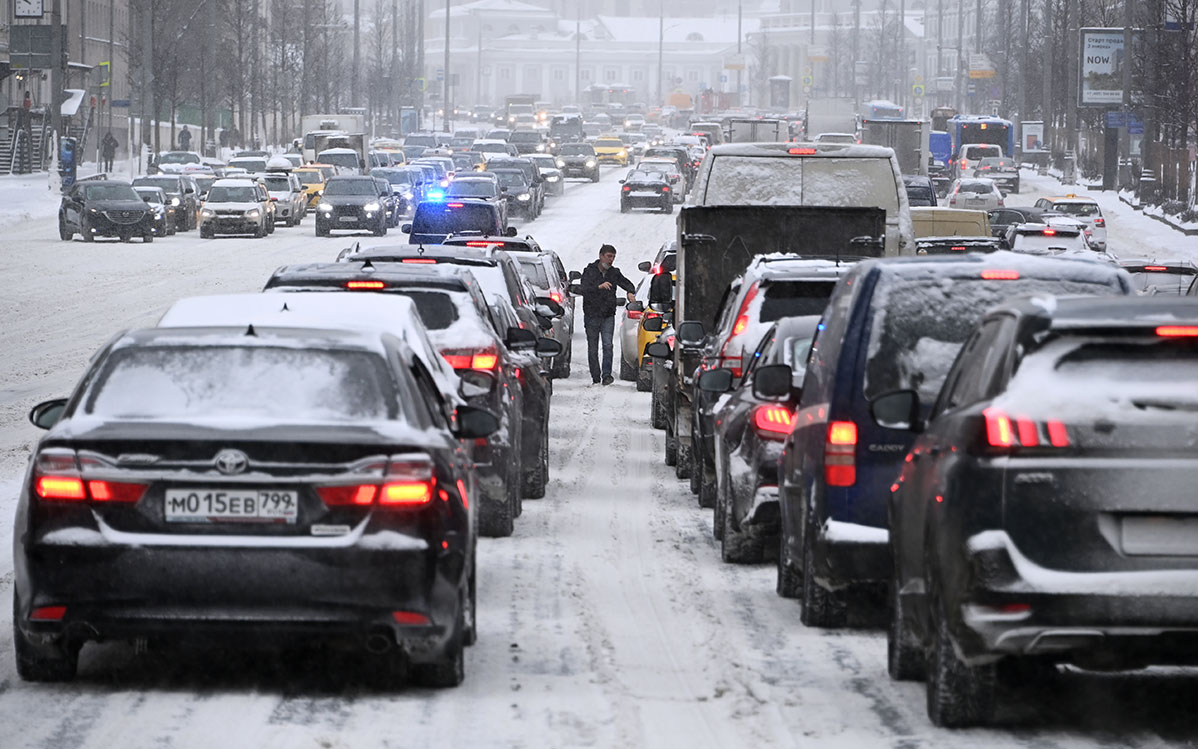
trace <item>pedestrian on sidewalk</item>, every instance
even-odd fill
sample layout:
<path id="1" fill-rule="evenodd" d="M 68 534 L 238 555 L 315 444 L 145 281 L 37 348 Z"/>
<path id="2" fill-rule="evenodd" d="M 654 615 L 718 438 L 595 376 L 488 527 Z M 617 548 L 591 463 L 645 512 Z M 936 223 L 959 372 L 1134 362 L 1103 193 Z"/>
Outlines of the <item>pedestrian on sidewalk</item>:
<path id="1" fill-rule="evenodd" d="M 588 362 L 593 384 L 610 385 L 613 381 L 612 374 L 614 321 L 616 305 L 616 286 L 625 289 L 629 301 L 634 301 L 635 286 L 614 265 L 616 250 L 612 245 L 604 244 L 599 251 L 599 258 L 584 269 L 580 283 L 583 297 L 584 325 L 588 347 Z M 598 351 L 601 340 L 603 348 L 601 364 Z"/>
<path id="2" fill-rule="evenodd" d="M 118 142 L 109 130 L 101 141 L 101 154 L 104 172 L 111 172 L 113 168 L 113 163 Z"/>

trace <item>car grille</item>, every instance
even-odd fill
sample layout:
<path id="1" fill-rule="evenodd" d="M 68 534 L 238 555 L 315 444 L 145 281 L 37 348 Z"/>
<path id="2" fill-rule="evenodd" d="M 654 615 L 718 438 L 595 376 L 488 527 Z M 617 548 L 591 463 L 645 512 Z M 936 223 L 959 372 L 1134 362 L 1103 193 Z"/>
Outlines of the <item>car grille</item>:
<path id="1" fill-rule="evenodd" d="M 349 217 L 358 217 L 362 212 L 360 206 L 350 205 L 345 205 L 343 206 L 334 206 L 333 215 L 335 217 L 340 217 L 344 216 Z"/>
<path id="2" fill-rule="evenodd" d="M 111 223 L 125 225 L 137 223 L 145 215 L 145 211 L 133 210 L 116 210 L 105 212 L 105 216 Z"/>
<path id="3" fill-rule="evenodd" d="M 242 210 L 234 209 L 220 209 L 216 210 L 216 216 L 242 218 L 245 212 Z"/>

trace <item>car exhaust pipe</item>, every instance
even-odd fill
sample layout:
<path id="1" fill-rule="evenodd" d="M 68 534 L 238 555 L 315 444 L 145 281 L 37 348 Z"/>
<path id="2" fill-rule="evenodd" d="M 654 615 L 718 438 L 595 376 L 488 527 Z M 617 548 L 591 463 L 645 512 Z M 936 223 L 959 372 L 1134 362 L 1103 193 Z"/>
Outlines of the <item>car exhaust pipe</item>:
<path id="1" fill-rule="evenodd" d="M 368 636 L 365 640 L 364 646 L 369 653 L 379 655 L 386 653 L 394 646 L 394 642 L 393 638 L 387 635 L 377 633 Z"/>

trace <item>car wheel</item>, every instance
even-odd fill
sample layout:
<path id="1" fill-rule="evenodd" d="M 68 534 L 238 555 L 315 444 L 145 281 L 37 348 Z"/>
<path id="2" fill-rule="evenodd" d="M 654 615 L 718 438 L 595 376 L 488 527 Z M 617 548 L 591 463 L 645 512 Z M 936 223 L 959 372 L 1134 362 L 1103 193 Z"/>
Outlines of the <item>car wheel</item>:
<path id="1" fill-rule="evenodd" d="M 666 202 L 665 206 L 662 208 L 662 212 L 666 214 L 673 214 L 673 204 L 672 199 Z"/>
<path id="2" fill-rule="evenodd" d="M 620 208 L 620 213 L 629 213 L 631 209 L 628 203 L 621 201 Z"/>
<path id="3" fill-rule="evenodd" d="M 726 498 L 723 492 L 719 491 L 718 482 L 716 487 L 717 495 L 713 515 L 712 532 L 713 538 L 718 541 L 723 538 L 725 526 L 725 521 L 724 517 L 727 507 Z"/>
<path id="4" fill-rule="evenodd" d="M 464 679 L 464 631 L 466 627 L 464 620 L 466 603 L 460 603 L 454 632 L 440 657 L 430 663 L 413 664 L 412 679 L 417 685 L 430 688 L 449 688 L 459 686 Z"/>
<path id="5" fill-rule="evenodd" d="M 523 472 L 522 497 L 529 499 L 539 499 L 545 497 L 545 490 L 548 477 L 548 427 L 547 422 L 543 428 L 540 441 L 541 443 L 536 464 L 529 470 Z"/>
<path id="6" fill-rule="evenodd" d="M 803 589 L 802 580 L 799 570 L 786 559 L 787 554 L 784 525 L 779 535 L 779 548 L 776 566 L 776 594 L 780 597 L 791 599 L 796 599 L 801 597 Z"/>
<path id="7" fill-rule="evenodd" d="M 934 725 L 942 727 L 964 727 L 984 724 L 991 719 L 996 700 L 996 664 L 971 667 L 961 661 L 954 650 L 948 630 L 947 620 L 938 596 L 935 595 L 932 606 L 933 640 L 928 659 L 926 694 L 928 717 Z"/>
<path id="8" fill-rule="evenodd" d="M 152 243 L 154 239 L 153 234 L 142 234 L 143 243 Z"/>
<path id="9" fill-rule="evenodd" d="M 598 171 L 597 171 L 592 174 L 591 179 L 592 182 L 596 183 L 600 181 L 600 175 Z"/>
<path id="10" fill-rule="evenodd" d="M 899 578 L 897 561 L 888 584 L 889 607 L 889 622 L 887 638 L 888 673 L 894 681 L 918 681 L 925 678 L 925 660 L 922 648 L 906 621 L 899 589 Z"/>
<path id="11" fill-rule="evenodd" d="M 626 360 L 622 351 L 620 357 L 619 376 L 622 381 L 635 381 L 637 374 L 637 368 Z"/>
<path id="12" fill-rule="evenodd" d="M 73 238 L 73 233 L 67 226 L 64 216 L 60 215 L 58 225 L 60 239 L 64 241 L 71 241 Z"/>
<path id="13" fill-rule="evenodd" d="M 472 562 L 469 579 L 467 584 L 466 607 L 463 612 L 464 616 L 463 644 L 468 647 L 477 643 L 477 598 L 476 583 L 477 579 L 476 568 L 476 563 Z M 477 558 L 477 550 L 474 557 Z"/>
<path id="14" fill-rule="evenodd" d="M 214 231 L 211 227 L 202 226 L 200 229 L 200 237 L 203 239 L 210 239 L 214 237 Z"/>
<path id="15" fill-rule="evenodd" d="M 745 564 L 762 562 L 764 555 L 764 547 L 762 539 L 752 536 L 742 530 L 737 530 L 733 521 L 733 512 L 730 502 L 731 496 L 724 496 L 723 529 L 721 536 L 721 558 L 726 563 Z"/>
<path id="16" fill-rule="evenodd" d="M 844 626 L 847 620 L 847 606 L 845 591 L 827 591 L 816 582 L 814 572 L 815 563 L 814 556 L 814 544 L 815 534 L 808 525 L 808 534 L 804 541 L 804 555 L 802 596 L 803 602 L 800 618 L 802 624 L 808 627 L 831 628 L 839 628 Z"/>
<path id="17" fill-rule="evenodd" d="M 646 355 L 642 355 L 641 362 L 637 369 L 636 378 L 636 390 L 639 392 L 648 392 L 652 390 L 652 382 L 653 376 L 652 369 L 651 358 Z"/>
<path id="18" fill-rule="evenodd" d="M 652 392 L 651 397 L 651 424 L 654 429 L 664 430 L 666 427 L 666 415 L 662 399 L 657 388 L 651 387 Z"/>
<path id="19" fill-rule="evenodd" d="M 53 643 L 35 645 L 24 633 L 19 624 L 19 606 L 14 593 L 13 600 L 13 642 L 17 671 L 20 678 L 26 681 L 43 682 L 60 682 L 72 680 L 76 676 L 80 645 L 59 637 Z"/>
<path id="20" fill-rule="evenodd" d="M 518 480 L 518 472 L 508 472 L 502 491 L 502 500 L 498 501 L 485 500 L 480 503 L 479 512 L 479 535 L 487 537 L 508 537 L 514 532 L 515 502 L 513 495 L 517 490 Z"/>
<path id="21" fill-rule="evenodd" d="M 317 223 L 315 229 L 315 235 L 318 237 L 324 237 L 329 236 L 329 230 Z"/>
<path id="22" fill-rule="evenodd" d="M 384 222 L 380 221 L 380 224 L 372 232 L 374 236 L 385 236 L 387 232 L 387 228 Z"/>
<path id="23" fill-rule="evenodd" d="M 663 458 L 664 462 L 667 466 L 676 466 L 677 462 L 677 441 L 667 426 L 666 430 L 664 452 Z"/>
<path id="24" fill-rule="evenodd" d="M 692 470 L 692 450 L 690 445 L 685 445 L 675 437 L 675 452 L 676 456 L 675 469 L 675 474 L 678 479 L 687 479 L 691 476 Z"/>
<path id="25" fill-rule="evenodd" d="M 697 437 L 699 433 L 697 428 L 692 427 L 692 445 L 690 453 L 691 461 L 691 467 L 688 475 L 690 492 L 696 496 L 699 508 L 705 507 L 701 494 L 704 475 L 704 467 L 703 446 L 701 440 Z M 706 507 L 712 507 L 709 503 Z"/>

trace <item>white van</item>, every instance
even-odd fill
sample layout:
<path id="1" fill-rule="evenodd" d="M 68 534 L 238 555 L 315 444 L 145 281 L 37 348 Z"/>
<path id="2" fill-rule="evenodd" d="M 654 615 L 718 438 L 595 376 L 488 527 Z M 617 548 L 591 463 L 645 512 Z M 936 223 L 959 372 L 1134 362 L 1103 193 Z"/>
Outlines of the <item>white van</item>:
<path id="1" fill-rule="evenodd" d="M 962 145 L 959 151 L 957 159 L 954 163 L 954 178 L 960 178 L 972 176 L 972 169 L 984 158 L 1000 158 L 1006 155 L 1001 146 L 994 144 L 973 143 Z"/>
<path id="2" fill-rule="evenodd" d="M 882 208 L 886 213 L 885 256 L 915 255 L 915 242 L 906 191 L 894 152 L 888 147 L 850 144 L 757 143 L 723 145 L 712 148 L 703 161 L 692 188 L 690 204 L 704 206 L 731 205 L 789 205 Z"/>

